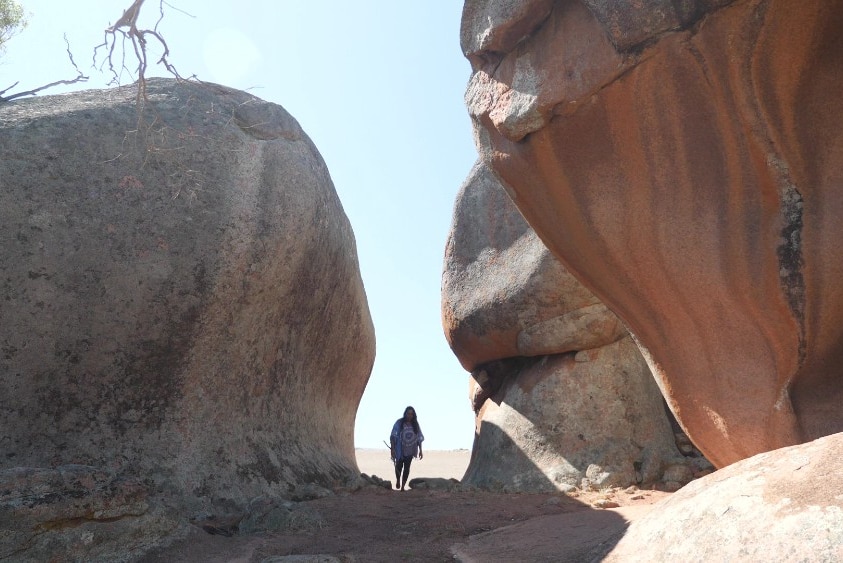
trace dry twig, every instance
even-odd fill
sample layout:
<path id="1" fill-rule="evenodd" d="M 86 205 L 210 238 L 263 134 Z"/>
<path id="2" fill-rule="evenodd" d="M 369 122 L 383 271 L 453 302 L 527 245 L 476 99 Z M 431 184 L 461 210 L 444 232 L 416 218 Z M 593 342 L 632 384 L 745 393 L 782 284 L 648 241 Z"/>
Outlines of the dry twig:
<path id="1" fill-rule="evenodd" d="M 74 60 L 66 34 L 64 36 L 67 55 L 77 74 L 76 78 L 55 81 L 30 90 L 16 92 L 4 97 L 4 94 L 16 86 L 20 82 L 16 82 L 0 92 L 0 103 L 9 101 L 18 98 L 29 96 L 33 96 L 44 90 L 60 85 L 68 85 L 87 81 L 89 77 L 83 74 L 78 67 Z"/>
<path id="2" fill-rule="evenodd" d="M 97 67 L 97 57 L 101 49 L 108 52 L 98 67 L 101 71 L 106 65 L 113 76 L 110 84 L 119 84 L 123 72 L 136 73 L 138 86 L 138 103 L 146 102 L 146 77 L 149 66 L 149 50 L 154 43 L 164 51 L 154 64 L 161 65 L 173 76 L 179 80 L 183 79 L 169 59 L 170 52 L 168 44 L 159 30 L 159 26 L 164 17 L 164 5 L 174 8 L 163 0 L 159 0 L 159 16 L 152 29 L 139 27 L 138 20 L 145 0 L 133 0 L 132 4 L 127 8 L 114 24 L 104 30 L 104 42 L 94 48 L 93 63 Z M 127 41 L 129 43 L 138 66 L 133 70 L 126 66 Z M 115 67 L 114 56 L 118 39 L 121 40 L 122 49 L 120 63 Z"/>

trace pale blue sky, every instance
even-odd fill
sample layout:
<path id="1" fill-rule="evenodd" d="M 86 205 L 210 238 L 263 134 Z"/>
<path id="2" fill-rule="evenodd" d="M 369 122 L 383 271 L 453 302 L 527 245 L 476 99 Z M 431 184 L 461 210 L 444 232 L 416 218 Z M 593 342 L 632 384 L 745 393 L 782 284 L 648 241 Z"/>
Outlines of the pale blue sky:
<path id="1" fill-rule="evenodd" d="M 181 73 L 239 88 L 281 105 L 299 120 L 324 157 L 356 236 L 362 274 L 377 335 L 377 360 L 357 417 L 356 446 L 381 448 L 393 422 L 409 403 L 416 407 L 430 449 L 471 448 L 474 421 L 467 397 L 467 375 L 448 348 L 440 325 L 440 286 L 442 262 L 454 198 L 476 155 L 463 97 L 470 70 L 459 49 L 459 24 L 462 1 L 405 2 L 392 0 L 240 0 L 236 2 L 209 2 L 205 0 L 168 0 L 171 5 L 196 17 L 190 17 L 168 7 L 161 29 L 169 41 L 173 61 Z M 130 0 L 21 0 L 31 17 L 29 28 L 11 41 L 0 62 L 0 90 L 20 79 L 20 90 L 75 75 L 64 54 L 63 33 L 67 33 L 76 61 L 92 81 L 75 89 L 103 87 L 108 79 L 90 68 L 92 47 L 102 40 L 102 30 L 120 16 Z M 146 0 L 146 20 L 154 22 L 160 1 Z"/>

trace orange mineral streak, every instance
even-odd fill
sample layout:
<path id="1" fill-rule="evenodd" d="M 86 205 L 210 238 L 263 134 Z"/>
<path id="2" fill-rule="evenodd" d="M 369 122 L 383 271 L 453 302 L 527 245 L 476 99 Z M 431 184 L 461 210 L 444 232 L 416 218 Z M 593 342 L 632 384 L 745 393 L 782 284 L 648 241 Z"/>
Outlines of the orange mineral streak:
<path id="1" fill-rule="evenodd" d="M 652 359 L 655 375 L 685 430 L 710 460 L 720 467 L 757 453 L 843 430 L 843 389 L 840 372 L 843 361 L 843 140 L 843 40 L 843 1 L 814 0 L 797 3 L 781 0 L 739 2 L 708 17 L 695 31 L 669 34 L 643 52 L 639 64 L 580 104 L 572 114 L 554 116 L 548 125 L 515 143 L 501 136 L 486 114 L 477 119 L 492 146 L 486 158 L 513 191 L 515 203 L 541 238 L 577 277 L 625 321 Z M 782 257 L 783 236 L 797 237 L 798 257 Z M 801 212 L 798 225 L 793 228 L 794 210 Z"/>

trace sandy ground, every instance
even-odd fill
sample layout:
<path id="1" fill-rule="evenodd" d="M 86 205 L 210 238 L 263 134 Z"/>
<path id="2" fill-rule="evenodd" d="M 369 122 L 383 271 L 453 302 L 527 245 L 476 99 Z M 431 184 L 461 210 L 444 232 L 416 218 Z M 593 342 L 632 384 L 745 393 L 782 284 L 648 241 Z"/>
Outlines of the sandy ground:
<path id="1" fill-rule="evenodd" d="M 357 491 L 337 491 L 335 495 L 299 504 L 310 515 L 302 526 L 277 532 L 240 536 L 212 535 L 196 527 L 186 539 L 144 557 L 144 563 L 187 562 L 227 562 L 260 563 L 279 556 L 329 555 L 335 559 L 300 559 L 296 561 L 385 562 L 405 561 L 520 562 L 593 562 L 611 549 L 631 522 L 647 513 L 656 502 L 667 497 L 668 493 L 631 489 L 571 494 L 511 494 L 484 492 L 454 492 L 419 490 L 398 491 L 377 487 L 368 487 Z M 422 461 L 414 461 L 411 477 L 461 477 L 468 463 L 469 451 L 460 450 L 447 452 L 429 451 Z M 385 450 L 358 450 L 357 457 L 361 472 L 387 477 L 393 469 Z M 601 509 L 594 506 L 610 500 L 615 508 Z"/>
<path id="2" fill-rule="evenodd" d="M 420 477 L 436 477 L 461 479 L 468 467 L 470 456 L 470 450 L 433 450 L 424 452 L 424 459 L 414 459 L 411 465 L 410 479 Z M 394 481 L 394 467 L 390 459 L 389 450 L 385 447 L 379 450 L 373 449 L 357 449 L 356 454 L 358 466 L 361 472 L 370 475 L 376 475 L 381 478 Z"/>

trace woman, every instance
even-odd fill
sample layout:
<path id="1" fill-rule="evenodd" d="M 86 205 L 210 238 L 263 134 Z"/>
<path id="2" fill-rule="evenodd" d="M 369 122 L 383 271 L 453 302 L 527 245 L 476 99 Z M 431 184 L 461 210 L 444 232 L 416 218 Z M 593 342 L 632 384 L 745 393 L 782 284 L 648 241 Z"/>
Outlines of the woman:
<path id="1" fill-rule="evenodd" d="M 395 465 L 396 489 L 404 490 L 408 479 L 412 458 L 417 456 L 421 460 L 423 456 L 421 444 L 424 438 L 419 426 L 414 408 L 409 406 L 404 410 L 404 415 L 395 422 L 390 436 L 391 452 L 391 457 Z"/>

